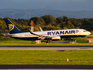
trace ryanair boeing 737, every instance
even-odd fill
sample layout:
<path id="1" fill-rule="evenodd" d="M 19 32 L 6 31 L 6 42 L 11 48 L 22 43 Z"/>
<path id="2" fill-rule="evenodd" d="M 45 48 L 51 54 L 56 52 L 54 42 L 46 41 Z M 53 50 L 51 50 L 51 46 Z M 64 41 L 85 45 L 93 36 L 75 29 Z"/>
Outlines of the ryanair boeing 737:
<path id="1" fill-rule="evenodd" d="M 85 30 L 86 29 L 67 29 L 57 30 L 43 31 L 40 27 L 41 31 L 33 32 L 32 31 L 28 32 L 24 32 L 19 30 L 9 19 L 5 18 L 5 21 L 7 25 L 9 32 L 9 34 L 8 35 L 13 38 L 19 39 L 30 40 L 34 40 L 47 39 L 53 39 L 51 40 L 56 39 L 60 39 L 66 37 L 64 38 L 69 37 L 82 37 L 86 36 L 90 34 L 90 32 Z"/>

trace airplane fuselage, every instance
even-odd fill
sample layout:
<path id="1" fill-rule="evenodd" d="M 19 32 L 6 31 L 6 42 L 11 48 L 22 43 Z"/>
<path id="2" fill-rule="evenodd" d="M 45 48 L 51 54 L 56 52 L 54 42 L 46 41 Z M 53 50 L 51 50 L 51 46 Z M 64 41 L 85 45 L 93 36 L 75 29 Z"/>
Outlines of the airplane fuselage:
<path id="1" fill-rule="evenodd" d="M 65 37 L 82 37 L 86 36 L 90 34 L 90 32 L 85 30 L 86 29 L 64 29 L 62 30 L 56 30 L 44 31 L 32 32 L 36 34 L 38 34 L 36 35 L 34 35 L 29 32 L 25 32 L 13 34 L 10 34 L 8 35 L 14 38 L 25 39 L 34 39 L 32 40 L 36 39 L 40 39 L 38 38 L 40 37 L 37 35 L 53 37 L 55 36 L 59 36 L 64 38 Z"/>

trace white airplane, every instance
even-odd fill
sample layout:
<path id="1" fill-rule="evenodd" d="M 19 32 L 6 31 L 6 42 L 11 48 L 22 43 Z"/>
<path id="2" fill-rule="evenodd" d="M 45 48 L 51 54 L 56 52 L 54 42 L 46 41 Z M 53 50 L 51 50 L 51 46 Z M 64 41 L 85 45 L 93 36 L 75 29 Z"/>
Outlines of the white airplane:
<path id="1" fill-rule="evenodd" d="M 53 39 L 58 39 L 70 37 L 84 37 L 92 33 L 89 33 L 91 32 L 84 30 L 86 29 L 68 29 L 56 30 L 44 31 L 40 28 L 41 31 L 33 32 L 32 31 L 28 32 L 24 32 L 19 30 L 9 19 L 5 18 L 5 21 L 7 25 L 9 32 L 9 34 L 8 35 L 13 38 L 27 40 L 34 40 L 47 39 L 47 40 L 50 39 L 55 40 Z"/>

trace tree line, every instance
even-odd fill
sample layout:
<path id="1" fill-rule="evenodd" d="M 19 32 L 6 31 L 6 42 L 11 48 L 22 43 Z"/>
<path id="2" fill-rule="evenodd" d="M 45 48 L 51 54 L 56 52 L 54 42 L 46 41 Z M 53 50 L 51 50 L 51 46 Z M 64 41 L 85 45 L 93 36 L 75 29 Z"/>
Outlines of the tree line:
<path id="1" fill-rule="evenodd" d="M 52 30 L 67 29 L 72 29 L 76 28 L 79 29 L 77 28 L 85 29 L 89 31 L 92 31 L 93 29 L 93 18 L 88 18 L 90 19 L 85 18 L 83 19 L 69 18 L 66 16 L 61 16 L 57 18 L 53 17 L 55 16 L 49 15 L 45 15 L 41 17 L 33 17 L 27 20 L 23 19 L 17 19 L 9 18 L 9 17 L 7 18 L 11 20 L 10 21 L 14 23 L 16 26 L 17 27 L 21 30 L 24 31 L 29 31 L 30 27 L 31 29 L 31 23 L 30 25 L 31 19 L 34 23 L 34 31 L 39 31 L 39 27 L 42 27 L 43 30 Z M 6 23 L 5 22 L 3 18 L 0 18 L 0 29 L 7 29 Z"/>

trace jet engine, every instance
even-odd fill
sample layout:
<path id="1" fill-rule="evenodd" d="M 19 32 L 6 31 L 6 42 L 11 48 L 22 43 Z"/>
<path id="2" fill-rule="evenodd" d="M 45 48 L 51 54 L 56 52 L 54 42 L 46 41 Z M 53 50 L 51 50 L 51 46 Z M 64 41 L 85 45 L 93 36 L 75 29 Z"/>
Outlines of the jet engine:
<path id="1" fill-rule="evenodd" d="M 52 37 L 52 40 L 60 40 L 62 38 L 59 36 L 56 36 Z"/>

